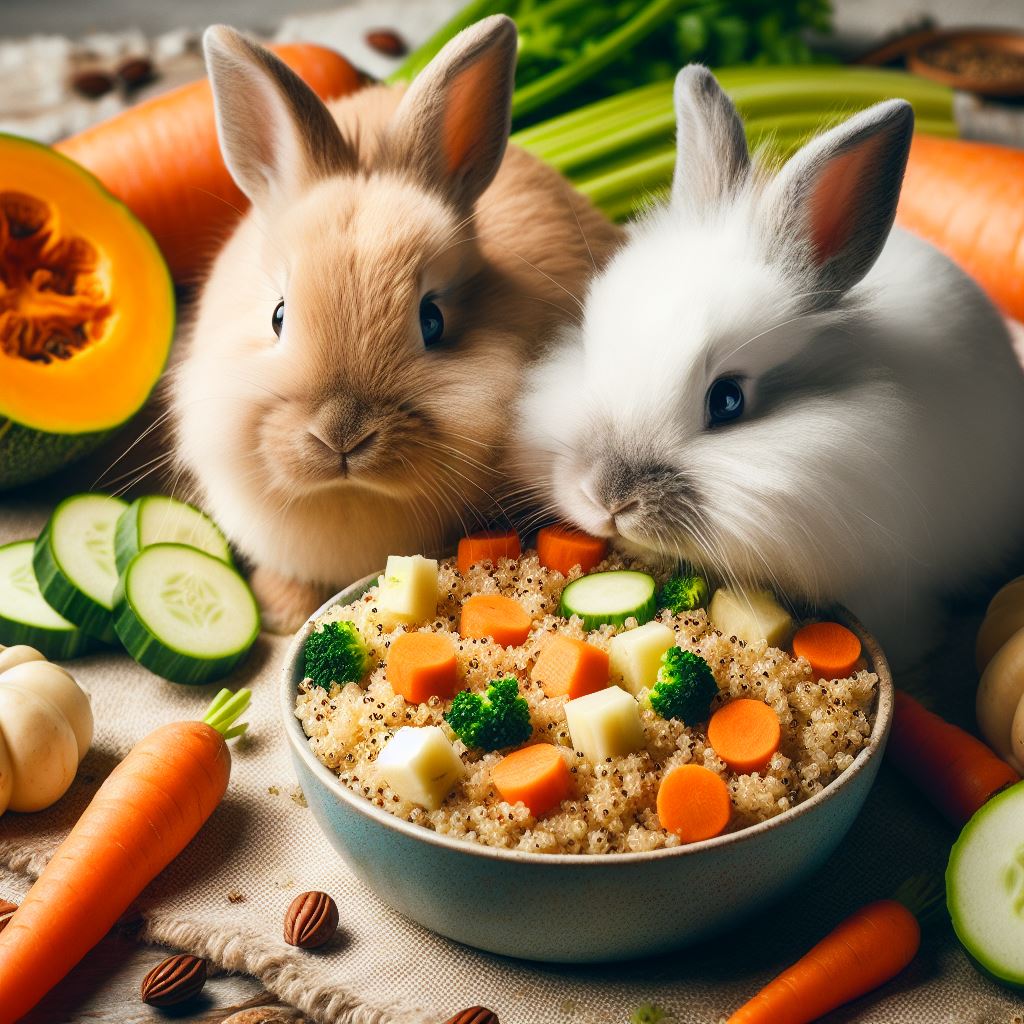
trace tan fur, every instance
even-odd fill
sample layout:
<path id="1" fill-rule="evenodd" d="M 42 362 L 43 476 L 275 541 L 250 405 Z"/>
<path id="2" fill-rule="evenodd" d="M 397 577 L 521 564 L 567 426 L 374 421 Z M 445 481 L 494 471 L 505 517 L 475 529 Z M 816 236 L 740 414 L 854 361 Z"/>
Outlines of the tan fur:
<path id="1" fill-rule="evenodd" d="M 558 327 L 576 317 L 588 278 L 619 241 L 619 232 L 548 167 L 513 146 L 507 149 L 497 175 L 469 213 L 397 164 L 386 132 L 403 94 L 399 88 L 374 87 L 330 107 L 331 113 L 357 155 L 359 169 L 322 175 L 293 196 L 247 214 L 217 260 L 200 298 L 189 351 L 176 377 L 173 396 L 181 461 L 195 479 L 200 499 L 257 571 L 254 577 L 269 628 L 293 629 L 327 592 L 382 566 L 388 553 L 440 553 L 463 531 L 481 527 L 493 512 L 492 499 L 505 477 L 504 445 L 523 371 Z M 424 351 L 418 316 L 420 296 L 436 291 L 446 322 L 445 342 Z M 287 297 L 282 339 L 271 331 L 271 313 L 282 295 Z M 346 452 L 346 476 L 341 476 L 339 452 Z"/>

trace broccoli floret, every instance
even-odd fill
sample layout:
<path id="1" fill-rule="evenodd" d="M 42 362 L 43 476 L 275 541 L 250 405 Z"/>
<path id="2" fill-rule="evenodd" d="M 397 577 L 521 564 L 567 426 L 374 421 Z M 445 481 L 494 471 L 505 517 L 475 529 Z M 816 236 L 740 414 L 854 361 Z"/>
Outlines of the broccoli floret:
<path id="1" fill-rule="evenodd" d="M 349 621 L 333 621 L 324 624 L 321 628 L 312 632 L 305 642 L 304 653 L 304 674 L 316 685 L 328 690 L 333 682 L 341 684 L 360 681 L 366 668 L 367 650 L 355 625 Z"/>
<path id="2" fill-rule="evenodd" d="M 496 750 L 516 745 L 528 739 L 532 732 L 528 702 L 519 695 L 518 682 L 515 677 L 506 677 L 491 682 L 484 697 L 465 689 L 454 696 L 450 710 L 444 716 L 445 720 L 467 747 Z"/>
<path id="3" fill-rule="evenodd" d="M 719 691 L 710 667 L 704 659 L 689 651 L 673 646 L 663 655 L 656 681 L 649 694 L 650 703 L 655 712 L 665 719 L 677 719 L 689 723 L 707 720 L 711 702 Z"/>
<path id="4" fill-rule="evenodd" d="M 687 572 L 670 578 L 662 587 L 659 597 L 659 606 L 667 609 L 676 615 L 706 606 L 709 595 L 708 584 L 704 577 L 694 572 Z"/>
<path id="5" fill-rule="evenodd" d="M 668 1024 L 668 1018 L 665 1012 L 658 1006 L 651 1004 L 644 1004 L 631 1013 L 628 1024 Z"/>

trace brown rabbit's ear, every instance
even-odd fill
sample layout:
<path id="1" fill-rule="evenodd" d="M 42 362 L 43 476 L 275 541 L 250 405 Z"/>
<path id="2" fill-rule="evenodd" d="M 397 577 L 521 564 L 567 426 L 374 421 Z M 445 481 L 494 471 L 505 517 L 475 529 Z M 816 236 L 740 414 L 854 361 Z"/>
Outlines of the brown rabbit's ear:
<path id="1" fill-rule="evenodd" d="M 204 32 L 203 44 L 214 100 L 218 139 L 225 162 L 236 184 L 256 206 L 292 195 L 318 178 L 355 167 L 355 158 L 322 100 L 278 57 L 226 25 L 213 25 Z"/>
<path id="2" fill-rule="evenodd" d="M 386 163 L 413 173 L 424 186 L 438 192 L 461 209 L 469 209 L 495 177 L 503 158 L 510 129 L 517 41 L 514 21 L 503 15 L 493 15 L 469 27 L 450 41 L 412 83 L 396 111 L 386 138 Z"/>

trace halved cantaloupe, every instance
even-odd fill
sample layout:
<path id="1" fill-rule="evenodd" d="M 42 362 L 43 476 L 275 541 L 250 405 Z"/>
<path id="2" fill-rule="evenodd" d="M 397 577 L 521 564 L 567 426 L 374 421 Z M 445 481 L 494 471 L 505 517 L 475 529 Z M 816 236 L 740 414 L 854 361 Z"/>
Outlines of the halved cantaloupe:
<path id="1" fill-rule="evenodd" d="M 111 430 L 128 420 L 145 402 L 166 363 L 173 334 L 175 310 L 173 286 L 164 260 L 146 228 L 87 171 L 45 146 L 14 136 L 0 134 L 0 490 L 37 479 L 95 448 Z"/>

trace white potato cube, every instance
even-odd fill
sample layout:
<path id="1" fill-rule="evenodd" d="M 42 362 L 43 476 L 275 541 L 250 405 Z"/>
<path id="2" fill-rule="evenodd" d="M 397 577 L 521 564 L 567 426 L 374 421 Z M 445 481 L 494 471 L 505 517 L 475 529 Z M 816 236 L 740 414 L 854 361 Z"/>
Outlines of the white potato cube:
<path id="1" fill-rule="evenodd" d="M 438 591 L 438 564 L 436 560 L 425 558 L 421 555 L 407 556 L 390 555 L 387 560 L 385 571 L 380 578 L 377 600 L 378 609 L 382 619 L 393 626 L 400 624 L 421 624 L 432 620 L 437 615 Z"/>
<path id="2" fill-rule="evenodd" d="M 383 748 L 377 758 L 376 763 L 379 772 L 390 788 L 404 800 L 421 806 L 429 810 L 436 810 L 453 788 L 463 771 L 462 761 L 439 726 L 414 727 L 406 726 L 399 729 Z"/>
<path id="3" fill-rule="evenodd" d="M 652 687 L 656 680 L 662 657 L 675 643 L 675 630 L 660 622 L 652 621 L 642 626 L 617 634 L 611 639 L 609 647 L 609 665 L 611 677 L 621 677 L 624 688 L 638 697 L 643 689 Z"/>
<path id="4" fill-rule="evenodd" d="M 722 587 L 715 591 L 709 607 L 709 617 L 713 625 L 727 637 L 734 636 L 747 643 L 755 643 L 764 639 L 770 646 L 781 647 L 789 640 L 794 628 L 793 619 L 769 591 L 740 591 Z"/>
<path id="5" fill-rule="evenodd" d="M 567 702 L 565 712 L 574 749 L 581 752 L 593 763 L 599 763 L 609 757 L 625 756 L 643 746 L 643 735 L 638 704 L 635 698 L 618 686 L 609 687 Z"/>

